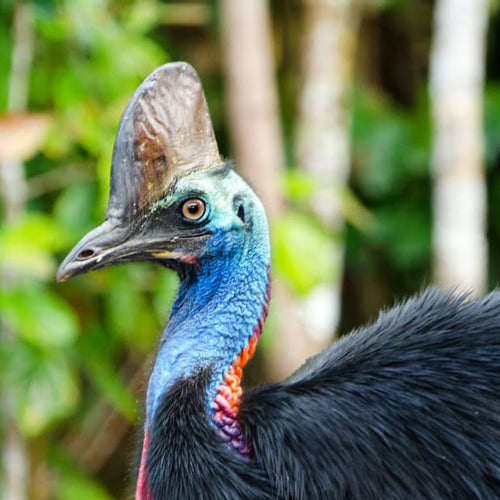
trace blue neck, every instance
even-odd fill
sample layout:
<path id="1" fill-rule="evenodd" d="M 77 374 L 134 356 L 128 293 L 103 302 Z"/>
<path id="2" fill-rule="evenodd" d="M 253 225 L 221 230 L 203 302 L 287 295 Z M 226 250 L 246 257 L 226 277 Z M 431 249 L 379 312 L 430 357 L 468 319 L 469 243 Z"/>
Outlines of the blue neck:
<path id="1" fill-rule="evenodd" d="M 150 424 L 162 399 L 176 381 L 187 377 L 204 367 L 212 367 L 213 375 L 206 392 L 206 402 L 208 411 L 226 372 L 237 356 L 247 344 L 261 316 L 265 306 L 270 260 L 267 225 L 264 232 L 249 235 L 242 241 L 224 247 L 224 251 L 220 251 L 222 236 L 214 235 L 213 239 L 218 246 L 216 257 L 206 257 L 200 261 L 200 267 L 192 266 L 180 284 L 177 297 L 172 307 L 170 319 L 161 341 L 158 354 L 148 387 L 147 406 L 148 419 Z"/>

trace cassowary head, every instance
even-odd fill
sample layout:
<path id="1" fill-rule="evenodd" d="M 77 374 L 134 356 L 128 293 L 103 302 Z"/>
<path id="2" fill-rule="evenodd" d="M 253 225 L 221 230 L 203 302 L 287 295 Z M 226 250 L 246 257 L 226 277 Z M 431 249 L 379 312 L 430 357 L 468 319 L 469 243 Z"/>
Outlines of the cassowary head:
<path id="1" fill-rule="evenodd" d="M 141 260 L 152 260 L 182 272 L 187 266 L 205 261 L 208 265 L 211 257 L 235 257 L 244 250 L 246 241 L 252 232 L 267 231 L 264 212 L 258 199 L 244 181 L 220 158 L 201 82 L 194 69 L 188 63 L 170 63 L 154 71 L 136 91 L 122 117 L 114 149 L 109 204 L 105 222 L 85 236 L 74 248 L 61 265 L 57 277 L 60 282 L 78 274 L 122 262 Z"/>

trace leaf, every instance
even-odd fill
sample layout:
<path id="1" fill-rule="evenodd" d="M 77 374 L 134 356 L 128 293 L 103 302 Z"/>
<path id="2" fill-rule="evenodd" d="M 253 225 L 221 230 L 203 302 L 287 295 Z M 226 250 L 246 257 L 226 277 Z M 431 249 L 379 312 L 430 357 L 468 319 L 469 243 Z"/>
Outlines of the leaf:
<path id="1" fill-rule="evenodd" d="M 393 192 L 400 182 L 402 174 L 401 161 L 408 144 L 407 131 L 403 122 L 395 118 L 376 119 L 376 125 L 368 136 L 364 139 L 360 153 L 363 163 L 363 175 L 359 177 L 365 191 L 374 196 L 381 197 Z"/>
<path id="2" fill-rule="evenodd" d="M 5 225 L 0 228 L 0 257 L 1 267 L 5 269 L 8 274 L 13 274 L 45 280 L 52 280 L 56 269 L 56 264 L 52 253 L 63 248 L 66 244 L 66 236 L 56 222 L 48 216 L 38 213 L 29 213 L 19 220 Z"/>
<path id="3" fill-rule="evenodd" d="M 15 412 L 18 425 L 24 434 L 31 437 L 39 435 L 58 420 L 71 414 L 75 408 L 79 398 L 79 391 L 76 377 L 69 365 L 65 355 L 61 352 L 55 351 L 48 354 L 21 343 L 16 343 L 14 348 L 6 355 L 2 356 L 3 360 L 2 374 L 5 381 L 4 389 Z"/>
<path id="4" fill-rule="evenodd" d="M 354 177 L 361 186 L 364 192 L 374 198 L 381 198 L 398 191 L 401 187 L 409 154 L 412 150 L 409 125 L 407 117 L 379 94 L 367 89 L 362 89 L 354 94 L 353 122 L 352 133 L 353 141 Z"/>
<path id="5" fill-rule="evenodd" d="M 153 300 L 153 304 L 156 312 L 158 321 L 163 325 L 165 322 L 171 305 L 176 295 L 179 284 L 179 280 L 178 276 L 175 272 L 165 271 L 161 270 L 158 274 L 158 283 Z"/>
<path id="6" fill-rule="evenodd" d="M 92 479 L 83 474 L 79 469 L 74 457 L 70 458 L 63 446 L 53 443 L 49 450 L 48 463 L 52 472 L 54 472 L 55 486 L 52 497 L 62 500 L 112 500 L 112 498 L 105 489 Z"/>
<path id="7" fill-rule="evenodd" d="M 130 265 L 126 268 L 110 270 L 115 278 L 114 286 L 109 292 L 106 297 L 108 317 L 108 329 L 132 348 L 146 352 L 150 350 L 159 332 L 159 327 L 153 310 L 143 291 L 134 286 L 139 280 L 132 283 L 131 278 L 139 267 Z M 139 273 L 143 274 L 149 270 L 146 268 Z"/>
<path id="8" fill-rule="evenodd" d="M 384 244 L 394 266 L 403 269 L 410 269 L 418 266 L 424 264 L 430 255 L 431 243 L 431 222 L 429 212 L 422 210 L 420 206 L 413 206 L 409 202 L 399 207 L 399 210 L 393 210 L 392 207 L 381 208 L 376 212 L 378 237 Z"/>
<path id="9" fill-rule="evenodd" d="M 485 151 L 488 164 L 492 165 L 498 157 L 500 152 L 500 84 L 488 86 L 485 93 L 484 114 L 485 146 Z"/>
<path id="10" fill-rule="evenodd" d="M 65 500 L 69 499 L 74 500 L 112 500 L 112 498 L 103 487 L 91 479 L 75 473 L 71 474 L 68 474 L 59 479 L 57 486 L 56 499 Z"/>
<path id="11" fill-rule="evenodd" d="M 374 217 L 355 195 L 353 191 L 344 186 L 336 185 L 332 185 L 325 189 L 325 182 L 312 174 L 298 169 L 290 169 L 285 172 L 284 179 L 284 187 L 287 198 L 297 206 L 310 207 L 315 194 L 320 191 L 330 196 L 334 205 L 340 199 L 341 204 L 340 208 L 345 219 L 354 225 L 364 230 L 368 230 L 374 223 Z"/>
<path id="12" fill-rule="evenodd" d="M 32 344 L 42 348 L 50 349 L 57 347 L 70 345 L 76 338 L 78 330 L 76 318 L 72 310 L 63 300 L 46 288 L 28 285 L 12 290 L 3 289 L 0 293 L 0 310 L 3 320 L 20 336 Z"/>
<path id="13" fill-rule="evenodd" d="M 106 333 L 94 328 L 88 332 L 79 344 L 79 351 L 82 356 L 82 362 L 85 367 L 88 376 L 103 394 L 129 421 L 133 421 L 137 416 L 137 404 L 135 399 L 130 393 L 128 389 L 119 376 L 116 371 L 116 363 L 113 363 L 111 355 L 112 351 L 109 346 L 103 345 L 103 340 L 109 342 Z"/>
<path id="14" fill-rule="evenodd" d="M 284 180 L 284 187 L 288 198 L 295 203 L 304 203 L 309 202 L 316 191 L 318 182 L 313 175 L 298 169 L 290 169 L 285 171 Z"/>
<path id="15" fill-rule="evenodd" d="M 334 254 L 336 247 L 334 239 L 326 233 L 315 220 L 299 213 L 289 213 L 276 221 L 273 227 L 274 245 L 274 264 L 277 270 L 293 290 L 298 294 L 304 295 L 320 284 L 329 282 L 337 278 L 338 272 L 334 265 Z"/>
<path id="16" fill-rule="evenodd" d="M 68 237 L 77 241 L 82 235 L 87 233 L 94 225 L 91 209 L 94 205 L 96 197 L 94 184 L 89 182 L 84 182 L 72 185 L 64 190 L 58 198 L 54 207 L 54 214 L 61 228 L 63 228 Z"/>

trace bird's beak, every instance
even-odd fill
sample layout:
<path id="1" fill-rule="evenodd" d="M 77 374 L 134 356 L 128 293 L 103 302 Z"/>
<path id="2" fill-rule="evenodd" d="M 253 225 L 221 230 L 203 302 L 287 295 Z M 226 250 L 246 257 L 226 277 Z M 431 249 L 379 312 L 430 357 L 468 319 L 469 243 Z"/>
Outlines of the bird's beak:
<path id="1" fill-rule="evenodd" d="M 129 225 L 117 219 L 107 219 L 101 225 L 87 234 L 70 252 L 64 260 L 58 270 L 56 280 L 61 282 L 79 274 L 120 263 L 134 261 L 180 261 L 192 264 L 196 262 L 197 258 L 211 234 L 209 231 L 199 231 L 188 233 L 181 233 L 174 231 L 161 232 L 150 230 L 133 232 Z"/>
<path id="2" fill-rule="evenodd" d="M 96 269 L 104 267 L 121 261 L 130 260 L 134 251 L 129 238 L 129 232 L 125 226 L 112 219 L 107 219 L 105 222 L 87 234 L 80 241 L 70 252 L 59 267 L 56 278 L 58 282 L 62 282 L 73 276 Z M 137 254 L 137 247 L 135 251 Z"/>

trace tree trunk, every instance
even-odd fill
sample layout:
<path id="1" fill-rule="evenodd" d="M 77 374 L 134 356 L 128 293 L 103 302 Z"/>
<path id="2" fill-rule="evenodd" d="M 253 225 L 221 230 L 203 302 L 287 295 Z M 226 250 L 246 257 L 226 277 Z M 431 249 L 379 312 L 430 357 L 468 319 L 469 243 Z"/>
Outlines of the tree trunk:
<path id="1" fill-rule="evenodd" d="M 283 149 L 274 72 L 273 49 L 270 33 L 270 19 L 267 0 L 255 0 L 238 2 L 233 0 L 220 0 L 221 24 L 226 80 L 227 104 L 232 142 L 239 169 L 257 192 L 271 217 L 275 216 L 281 209 L 282 202 L 278 185 L 280 173 L 284 167 Z"/>
<path id="2" fill-rule="evenodd" d="M 337 329 L 340 315 L 344 249 L 342 239 L 344 224 L 341 208 L 342 193 L 346 188 L 350 165 L 350 129 L 351 117 L 349 105 L 349 92 L 351 87 L 360 10 L 355 0 L 304 0 L 305 15 L 304 40 L 302 55 L 302 89 L 300 94 L 295 146 L 295 155 L 298 166 L 316 179 L 316 191 L 311 201 L 313 212 L 318 218 L 338 240 L 333 257 L 335 279 L 311 291 L 300 303 L 300 314 L 303 319 L 306 336 L 303 341 L 301 356 L 308 357 L 330 343 Z"/>
<path id="3" fill-rule="evenodd" d="M 482 103 L 488 0 L 440 0 L 436 3 L 433 45 L 431 59 L 430 89 L 434 127 L 433 166 L 434 182 L 434 221 L 433 234 L 435 279 L 445 287 L 457 286 L 461 289 L 479 292 L 485 290 L 487 278 L 487 245 L 485 232 L 486 218 L 486 192 L 483 163 Z"/>

